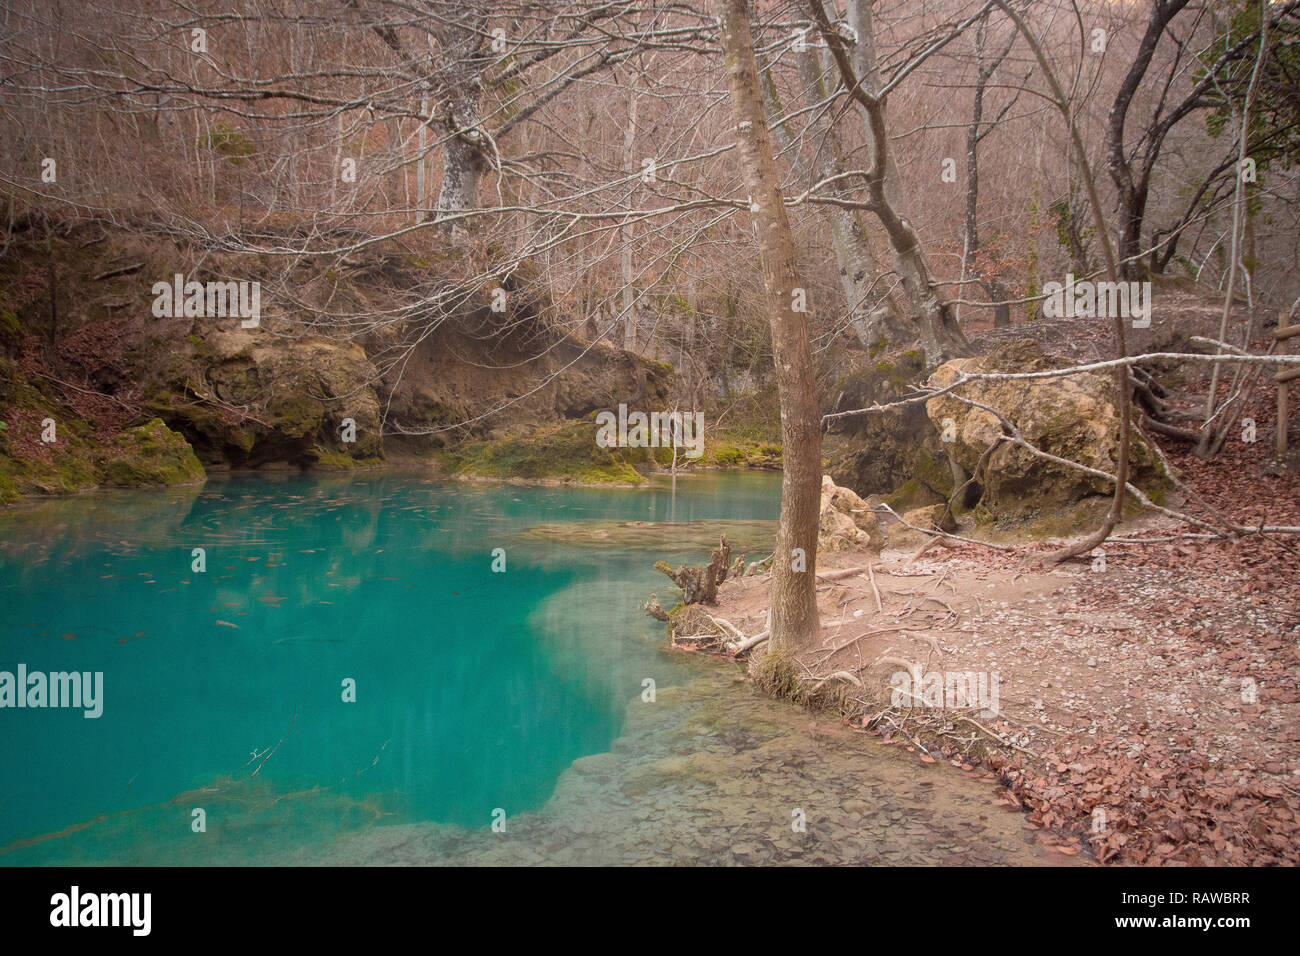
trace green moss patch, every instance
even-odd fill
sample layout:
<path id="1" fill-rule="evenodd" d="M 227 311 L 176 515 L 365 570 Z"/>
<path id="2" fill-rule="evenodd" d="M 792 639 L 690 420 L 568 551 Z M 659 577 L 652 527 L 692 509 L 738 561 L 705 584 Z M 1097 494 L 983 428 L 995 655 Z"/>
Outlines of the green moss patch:
<path id="1" fill-rule="evenodd" d="M 374 457 L 357 459 L 345 454 L 327 450 L 317 450 L 313 468 L 324 471 L 340 471 L 383 466 L 385 462 L 381 457 Z"/>
<path id="2" fill-rule="evenodd" d="M 531 436 L 511 436 L 501 439 L 472 442 L 446 452 L 442 460 L 451 473 L 472 476 L 534 480 L 569 480 L 591 484 L 639 484 L 647 480 L 638 468 L 650 472 L 654 467 L 653 449 L 627 448 L 603 448 L 595 442 L 597 427 L 592 419 L 567 423 L 540 430 Z"/>
<path id="3" fill-rule="evenodd" d="M 191 446 L 180 434 L 171 430 L 159 419 L 155 418 L 143 425 L 128 429 L 114 439 L 106 454 L 102 469 L 103 483 L 116 486 L 168 485 L 202 481 L 206 475 Z"/>
<path id="4" fill-rule="evenodd" d="M 724 440 L 716 442 L 706 442 L 706 457 L 716 466 L 726 468 L 749 468 L 780 469 L 782 465 L 782 450 L 779 445 L 768 442 L 748 442 L 741 440 Z"/>

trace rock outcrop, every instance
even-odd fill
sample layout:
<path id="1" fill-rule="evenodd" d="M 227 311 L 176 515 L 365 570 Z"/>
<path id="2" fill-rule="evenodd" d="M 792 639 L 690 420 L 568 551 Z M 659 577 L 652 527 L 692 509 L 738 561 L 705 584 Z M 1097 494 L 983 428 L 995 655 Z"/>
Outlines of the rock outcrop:
<path id="1" fill-rule="evenodd" d="M 1120 426 L 1112 381 L 1108 375 L 1086 373 L 1056 378 L 969 382 L 958 391 L 964 397 L 996 409 L 1018 427 L 1025 440 L 1044 452 L 1113 474 L 1117 466 Z M 1038 457 L 1023 448 L 1004 442 L 992 454 L 985 469 L 980 507 L 987 515 L 999 519 L 1029 519 L 1060 512 L 1089 497 L 1108 496 L 1114 491 L 1111 482 Z M 949 394 L 930 399 L 924 408 L 944 442 L 948 456 L 969 474 L 974 472 L 980 458 L 1002 433 L 1002 424 L 990 412 L 966 404 Z M 1039 371 L 1059 367 L 1030 339 L 1015 341 L 988 356 L 953 360 L 936 369 L 929 384 L 940 387 L 953 383 L 962 372 Z M 1164 472 L 1156 456 L 1139 434 L 1133 434 L 1130 457 L 1132 483 L 1159 492 Z"/>
<path id="2" fill-rule="evenodd" d="M 929 419 L 922 402 L 884 413 L 856 416 L 833 421 L 826 443 L 830 459 L 828 472 L 836 482 L 863 495 L 878 494 L 887 497 L 894 508 L 907 509 L 946 500 L 954 488 L 954 476 L 939 435 Z M 923 371 L 921 353 L 907 353 L 874 361 L 870 366 L 852 374 L 841 383 L 831 412 L 888 404 L 913 391 L 912 383 L 920 380 Z"/>
<path id="3" fill-rule="evenodd" d="M 168 485 L 202 482 L 207 476 L 192 448 L 182 435 L 166 427 L 160 419 L 154 419 L 143 425 L 127 429 L 114 439 L 102 466 L 102 482 L 108 485 L 130 487 L 156 485 Z"/>
<path id="4" fill-rule="evenodd" d="M 850 489 L 837 486 L 829 475 L 824 475 L 822 482 L 818 544 L 818 551 L 822 554 L 850 551 L 880 552 L 885 542 L 885 536 L 870 505 Z"/>
<path id="5" fill-rule="evenodd" d="M 329 267 L 310 257 L 288 265 L 253 255 L 188 247 L 166 235 L 68 225 L 48 247 L 42 234 L 16 232 L 0 271 L 0 504 L 28 494 L 63 494 L 103 484 L 151 483 L 192 474 L 191 464 L 155 429 L 155 419 L 207 469 L 272 467 L 339 468 L 378 462 L 388 453 L 445 458 L 468 447 L 460 462 L 544 478 L 636 482 L 660 460 L 659 449 L 602 449 L 594 443 L 593 413 L 625 403 L 646 411 L 671 407 L 673 368 L 599 342 L 584 342 L 553 317 L 555 304 L 537 301 L 538 288 L 521 279 L 527 263 L 499 281 L 510 293 L 507 312 L 493 311 L 494 284 L 469 288 L 463 277 L 482 271 L 465 250 L 436 243 L 422 259 L 394 246 L 371 247 Z M 258 321 L 245 327 L 242 314 L 156 307 L 153 286 L 178 274 L 195 281 L 249 281 L 260 286 Z M 26 276 L 58 274 L 60 285 L 57 327 L 51 327 L 45 294 L 33 295 Z M 48 419 L 57 423 L 58 442 L 41 438 Z"/>
<path id="6" fill-rule="evenodd" d="M 300 465 L 338 465 L 350 460 L 376 459 L 382 455 L 379 401 L 374 387 L 379 374 L 359 345 L 307 338 L 271 340 L 252 331 L 236 328 L 209 331 L 196 355 L 192 370 L 183 381 L 162 382 L 151 398 L 148 408 L 188 435 L 199 457 L 210 464 L 227 463 L 234 467 L 255 467 L 272 461 Z"/>

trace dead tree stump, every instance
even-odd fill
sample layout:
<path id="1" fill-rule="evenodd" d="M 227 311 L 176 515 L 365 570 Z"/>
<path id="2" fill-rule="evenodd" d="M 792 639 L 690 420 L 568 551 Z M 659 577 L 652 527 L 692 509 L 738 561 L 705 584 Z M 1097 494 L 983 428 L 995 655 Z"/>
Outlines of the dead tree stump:
<path id="1" fill-rule="evenodd" d="M 724 534 L 720 538 L 720 547 L 712 552 L 710 560 L 706 567 L 694 566 L 684 566 L 674 569 L 666 561 L 659 561 L 653 566 L 675 583 L 683 592 L 683 603 L 688 605 L 697 603 L 716 604 L 717 589 L 727 579 L 731 561 L 731 549 Z"/>

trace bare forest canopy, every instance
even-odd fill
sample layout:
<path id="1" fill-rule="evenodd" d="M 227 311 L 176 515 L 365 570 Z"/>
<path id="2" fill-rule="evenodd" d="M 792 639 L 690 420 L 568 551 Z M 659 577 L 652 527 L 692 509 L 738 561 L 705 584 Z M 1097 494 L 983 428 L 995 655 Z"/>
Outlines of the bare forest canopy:
<path id="1" fill-rule="evenodd" d="M 0 169 L 7 237 L 35 221 L 93 220 L 157 233 L 212 251 L 256 254 L 283 278 L 265 294 L 293 300 L 289 274 L 307 258 L 322 270 L 343 268 L 366 247 L 390 242 L 418 258 L 455 240 L 464 290 L 531 288 L 557 326 L 672 361 L 695 396 L 717 388 L 718 353 L 762 377 L 771 368 L 762 284 L 713 4 L 379 0 L 171 2 L 167 0 L 14 0 L 0 20 Z M 823 356 L 850 337 L 871 350 L 920 345 L 931 365 L 966 352 L 969 329 L 1033 319 L 1048 281 L 1105 277 L 1108 243 L 1125 277 L 1187 276 L 1286 309 L 1300 294 L 1297 170 L 1297 3 L 919 0 L 751 5 L 755 60 L 784 200 L 795 236 L 813 352 Z M 354 337 L 377 324 L 443 321 L 466 291 L 415 289 L 404 307 L 386 315 L 325 314 L 317 331 Z M 1095 187 L 1104 225 L 1089 205 Z"/>

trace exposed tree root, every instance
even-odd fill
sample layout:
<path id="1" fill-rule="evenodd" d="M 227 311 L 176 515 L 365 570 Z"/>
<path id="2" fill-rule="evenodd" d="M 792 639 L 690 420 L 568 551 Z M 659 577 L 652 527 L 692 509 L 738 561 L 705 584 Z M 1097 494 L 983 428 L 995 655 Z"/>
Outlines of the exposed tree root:
<path id="1" fill-rule="evenodd" d="M 731 562 L 731 549 L 724 533 L 720 538 L 720 546 L 712 553 L 708 566 L 702 569 L 698 566 L 682 566 L 674 569 L 665 561 L 656 562 L 654 567 L 675 583 L 683 592 L 683 603 L 688 605 L 698 603 L 717 604 L 717 589 L 727 579 Z"/>

